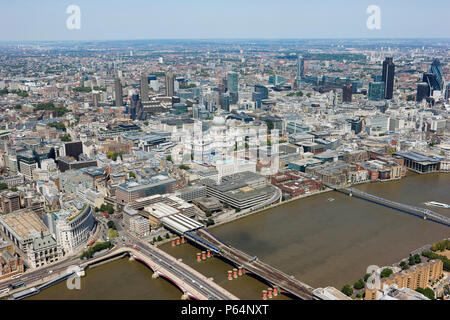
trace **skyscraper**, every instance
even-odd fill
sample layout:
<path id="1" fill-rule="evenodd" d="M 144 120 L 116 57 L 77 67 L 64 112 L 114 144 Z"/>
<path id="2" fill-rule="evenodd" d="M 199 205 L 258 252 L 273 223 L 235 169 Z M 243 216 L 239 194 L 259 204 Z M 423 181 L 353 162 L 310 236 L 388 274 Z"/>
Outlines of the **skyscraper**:
<path id="1" fill-rule="evenodd" d="M 429 84 L 425 82 L 422 82 L 417 85 L 416 101 L 419 102 L 426 98 L 430 96 L 430 92 L 431 92 Z"/>
<path id="2" fill-rule="evenodd" d="M 147 101 L 148 99 L 149 94 L 148 77 L 145 73 L 143 73 L 141 74 L 140 87 L 140 96 L 142 101 Z"/>
<path id="3" fill-rule="evenodd" d="M 379 101 L 384 99 L 385 95 L 384 88 L 385 90 L 385 83 L 383 82 L 370 82 L 369 85 L 368 99 L 372 101 Z"/>
<path id="4" fill-rule="evenodd" d="M 227 89 L 232 99 L 232 103 L 237 103 L 238 99 L 238 74 L 235 72 L 228 72 L 227 75 Z"/>
<path id="5" fill-rule="evenodd" d="M 344 86 L 343 87 L 343 94 L 342 98 L 343 102 L 352 102 L 352 91 L 353 93 L 352 83 L 348 83 Z"/>
<path id="6" fill-rule="evenodd" d="M 442 91 L 443 87 L 444 89 L 443 77 L 443 73 L 441 64 L 439 60 L 438 58 L 434 59 L 430 67 L 430 68 L 429 72 L 435 75 L 436 80 L 436 84 L 433 87 L 434 90 Z"/>
<path id="7" fill-rule="evenodd" d="M 172 97 L 173 95 L 174 97 L 174 75 L 172 72 L 168 72 L 165 76 L 165 90 L 166 96 Z"/>
<path id="8" fill-rule="evenodd" d="M 122 86 L 119 78 L 116 77 L 115 80 L 115 105 L 118 106 L 123 106 L 123 97 Z"/>
<path id="9" fill-rule="evenodd" d="M 298 55 L 297 62 L 297 80 L 299 80 L 303 78 L 304 74 L 304 57 L 300 55 Z"/>
<path id="10" fill-rule="evenodd" d="M 382 74 L 382 80 L 385 84 L 384 91 L 385 96 L 383 97 L 386 99 L 392 99 L 393 95 L 394 76 L 395 72 L 395 66 L 393 62 L 393 58 L 391 57 L 386 57 L 383 63 Z"/>
<path id="11" fill-rule="evenodd" d="M 261 99 L 268 99 L 268 88 L 262 85 L 256 84 L 254 87 L 254 92 L 260 92 L 262 94 Z"/>
<path id="12" fill-rule="evenodd" d="M 433 94 L 433 90 L 440 90 L 439 88 L 440 86 L 438 82 L 436 74 L 429 72 L 425 72 L 423 75 L 422 82 L 427 84 L 429 88 L 429 96 Z"/>

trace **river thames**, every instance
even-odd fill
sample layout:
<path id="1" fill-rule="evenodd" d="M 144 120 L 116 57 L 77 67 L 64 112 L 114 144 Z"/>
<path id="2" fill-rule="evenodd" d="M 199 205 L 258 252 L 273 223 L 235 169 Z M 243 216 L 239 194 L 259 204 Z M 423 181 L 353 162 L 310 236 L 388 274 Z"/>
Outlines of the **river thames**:
<path id="1" fill-rule="evenodd" d="M 419 218 L 405 213 L 333 191 L 293 201 L 211 229 L 210 231 L 225 242 L 270 264 L 314 287 L 334 286 L 339 289 L 346 283 L 351 284 L 363 276 L 369 265 L 390 265 L 408 256 L 411 251 L 422 246 L 450 237 L 450 227 Z M 43 291 L 30 299 L 180 299 L 182 291 L 162 278 L 152 279 L 152 272 L 139 262 L 122 259 L 88 270 L 82 281 L 81 290 L 68 290 L 64 282 Z M 410 174 L 401 180 L 360 185 L 358 189 L 392 200 L 425 208 L 424 201 L 434 201 L 448 203 L 450 198 L 450 175 L 441 173 L 424 175 Z M 267 285 L 247 275 L 232 281 L 227 280 L 227 270 L 232 270 L 232 266 L 216 257 L 197 263 L 195 254 L 201 250 L 189 244 L 173 247 L 166 243 L 161 248 L 209 277 L 241 299 L 261 299 L 261 292 Z M 430 207 L 434 211 L 450 217 L 450 209 Z M 284 299 L 288 297 L 279 296 L 275 299 Z"/>

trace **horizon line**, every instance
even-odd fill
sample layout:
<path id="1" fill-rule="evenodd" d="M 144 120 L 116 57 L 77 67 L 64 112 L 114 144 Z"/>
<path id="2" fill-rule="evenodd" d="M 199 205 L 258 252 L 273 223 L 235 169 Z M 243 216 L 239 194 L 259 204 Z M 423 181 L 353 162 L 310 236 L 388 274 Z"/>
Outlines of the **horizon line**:
<path id="1" fill-rule="evenodd" d="M 258 37 L 253 37 L 232 38 L 220 37 L 216 38 L 212 37 L 208 38 L 202 38 L 139 38 L 131 39 L 133 38 L 125 39 L 64 39 L 42 40 L 1 40 L 0 38 L 0 43 L 11 42 L 15 43 L 36 42 L 93 42 L 116 41 L 167 41 L 192 40 L 196 41 L 213 40 L 274 40 L 295 40 L 299 41 L 304 40 L 367 40 L 371 41 L 382 40 L 450 40 L 450 37 L 382 37 L 376 38 L 360 37 L 338 38 L 328 37 L 306 38 L 281 38 L 272 37 L 268 38 Z"/>

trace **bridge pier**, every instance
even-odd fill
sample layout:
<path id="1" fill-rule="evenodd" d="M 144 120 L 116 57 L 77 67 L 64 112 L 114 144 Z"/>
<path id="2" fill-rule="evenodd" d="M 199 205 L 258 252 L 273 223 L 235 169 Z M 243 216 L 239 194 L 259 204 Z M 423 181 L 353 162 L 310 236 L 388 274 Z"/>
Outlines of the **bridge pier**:
<path id="1" fill-rule="evenodd" d="M 233 279 L 232 276 L 232 271 L 230 271 L 232 270 L 228 271 L 228 280 L 232 280 Z"/>
<path id="2" fill-rule="evenodd" d="M 130 261 L 135 261 L 135 259 L 133 255 L 130 255 L 129 260 Z"/>
<path id="3" fill-rule="evenodd" d="M 263 300 L 267 300 L 267 290 L 263 290 L 262 293 L 262 298 Z"/>
<path id="4" fill-rule="evenodd" d="M 183 293 L 182 297 L 181 295 L 181 300 L 188 300 L 189 299 L 189 295 L 185 292 L 186 293 Z"/>
<path id="5" fill-rule="evenodd" d="M 155 279 L 159 278 L 159 273 L 156 271 L 152 274 L 152 278 Z"/>

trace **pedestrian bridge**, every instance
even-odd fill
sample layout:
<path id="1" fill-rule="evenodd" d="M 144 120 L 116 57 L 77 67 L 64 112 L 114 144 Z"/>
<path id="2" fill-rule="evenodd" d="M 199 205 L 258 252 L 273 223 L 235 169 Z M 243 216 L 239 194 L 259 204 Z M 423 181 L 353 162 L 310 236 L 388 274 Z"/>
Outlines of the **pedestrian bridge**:
<path id="1" fill-rule="evenodd" d="M 340 186 L 328 185 L 326 186 L 342 193 L 346 194 L 350 196 L 354 196 L 382 205 L 403 211 L 418 216 L 422 217 L 424 219 L 428 219 L 445 225 L 450 227 L 450 218 L 437 213 L 431 210 L 401 203 L 390 200 L 367 193 L 355 188 Z"/>

